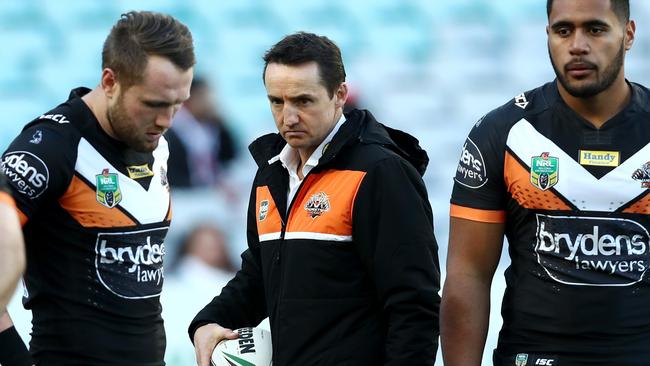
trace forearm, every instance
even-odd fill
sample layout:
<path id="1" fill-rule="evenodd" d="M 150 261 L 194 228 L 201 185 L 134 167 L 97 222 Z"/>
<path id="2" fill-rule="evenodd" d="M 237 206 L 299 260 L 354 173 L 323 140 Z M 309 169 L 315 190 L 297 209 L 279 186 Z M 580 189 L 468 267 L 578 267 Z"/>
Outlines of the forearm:
<path id="1" fill-rule="evenodd" d="M 490 282 L 468 275 L 461 275 L 450 273 L 446 279 L 441 304 L 441 339 L 444 364 L 448 366 L 480 366 L 488 329 L 490 306 Z"/>
<path id="2" fill-rule="evenodd" d="M 0 205 L 0 233 L 2 233 L 2 237 L 0 237 L 0 312 L 4 311 L 6 306 L 15 290 L 17 284 L 25 268 L 25 255 L 21 229 L 13 208 Z"/>

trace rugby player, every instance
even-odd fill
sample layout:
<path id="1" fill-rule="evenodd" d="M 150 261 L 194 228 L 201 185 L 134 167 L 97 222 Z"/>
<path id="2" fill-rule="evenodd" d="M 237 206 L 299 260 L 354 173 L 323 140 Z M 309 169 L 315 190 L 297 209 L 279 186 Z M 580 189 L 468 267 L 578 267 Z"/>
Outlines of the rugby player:
<path id="1" fill-rule="evenodd" d="M 518 95 L 477 122 L 463 146 L 452 195 L 449 250 L 442 305 L 442 348 L 445 366 L 480 366 L 487 331 L 490 308 L 490 285 L 500 257 L 504 234 L 508 240 L 511 263 L 505 274 L 507 286 L 501 309 L 503 324 L 492 362 L 497 366 L 514 365 L 615 365 L 638 366 L 650 364 L 650 289 L 645 273 L 650 265 L 650 197 L 647 190 L 650 179 L 638 171 L 650 161 L 650 93 L 644 86 L 626 80 L 624 70 L 625 54 L 634 44 L 636 24 L 629 17 L 629 2 L 625 0 L 548 0 L 547 4 L 549 56 L 557 78 L 541 87 Z"/>
<path id="2" fill-rule="evenodd" d="M 15 208 L 15 202 L 12 197 L 4 175 L 0 171 L 0 345 L 7 350 L 0 353 L 0 364 L 8 366 L 29 364 L 29 358 L 25 353 L 25 347 L 18 337 L 8 314 L 2 315 L 14 291 L 25 266 L 25 256 L 23 239 L 18 217 Z"/>
<path id="3" fill-rule="evenodd" d="M 93 89 L 81 88 L 73 89 L 68 100 L 28 124 L 3 155 L 4 170 L 14 195 L 25 235 L 27 259 L 24 306 L 33 313 L 30 353 L 37 365 L 164 365 L 165 336 L 159 299 L 163 278 L 164 241 L 171 218 L 169 190 L 166 174 L 167 144 L 163 136 L 180 105 L 188 98 L 195 60 L 191 33 L 186 26 L 170 16 L 158 13 L 134 11 L 124 14 L 113 27 L 104 44 L 100 84 Z"/>

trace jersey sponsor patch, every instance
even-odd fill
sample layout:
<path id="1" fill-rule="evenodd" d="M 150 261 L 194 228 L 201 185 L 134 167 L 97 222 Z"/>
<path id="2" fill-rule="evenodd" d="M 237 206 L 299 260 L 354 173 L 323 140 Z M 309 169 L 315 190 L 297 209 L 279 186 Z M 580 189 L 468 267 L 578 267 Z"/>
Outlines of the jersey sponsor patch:
<path id="1" fill-rule="evenodd" d="M 616 151 L 603 151 L 583 150 L 579 150 L 580 158 L 579 163 L 584 166 L 598 166 L 615 167 L 619 166 L 620 162 L 620 153 Z"/>
<path id="2" fill-rule="evenodd" d="M 161 228 L 128 232 L 114 233 L 98 233 L 95 250 L 96 256 L 95 264 L 97 277 L 107 290 L 120 297 L 131 299 L 139 299 L 157 296 L 161 293 L 164 278 L 163 265 L 163 259 L 165 252 L 164 241 L 168 228 Z"/>
<path id="3" fill-rule="evenodd" d="M 119 179 L 117 173 L 110 173 L 108 169 L 104 169 L 101 174 L 96 175 L 96 198 L 99 203 L 109 208 L 114 208 L 122 199 L 122 194 L 119 185 Z"/>
<path id="4" fill-rule="evenodd" d="M 327 194 L 323 192 L 318 192 L 310 197 L 304 208 L 309 214 L 312 219 L 317 218 L 325 212 L 329 211 L 331 206 L 329 198 Z"/>
<path id="5" fill-rule="evenodd" d="M 530 180 L 532 185 L 541 190 L 546 190 L 552 187 L 558 183 L 558 178 L 559 159 L 556 157 L 550 156 L 548 152 L 544 152 L 539 156 L 533 156 L 531 159 Z"/>
<path id="6" fill-rule="evenodd" d="M 153 171 L 149 168 L 148 164 L 142 164 L 144 165 L 130 166 L 126 167 L 128 174 L 131 179 L 139 179 L 149 177 L 154 175 Z"/>
<path id="7" fill-rule="evenodd" d="M 464 186 L 475 189 L 481 187 L 486 184 L 488 179 L 486 173 L 485 163 L 481 152 L 474 142 L 469 137 L 463 145 L 462 151 L 455 178 L 455 181 Z"/>
<path id="8" fill-rule="evenodd" d="M 636 180 L 641 182 L 641 187 L 644 188 L 650 188 L 650 161 L 643 164 L 643 166 L 635 170 L 632 174 L 632 179 Z"/>
<path id="9" fill-rule="evenodd" d="M 49 179 L 49 170 L 46 164 L 38 156 L 26 151 L 15 151 L 6 153 L 2 161 L 2 170 L 6 176 L 9 183 L 20 193 L 26 196 L 30 199 L 34 199 L 38 197 L 47 190 Z"/>
<path id="10" fill-rule="evenodd" d="M 48 114 L 46 115 L 42 115 L 38 118 L 41 119 L 48 119 L 59 123 L 60 124 L 71 123 L 65 118 L 67 117 L 61 114 Z"/>
<path id="11" fill-rule="evenodd" d="M 521 93 L 514 98 L 515 104 L 517 106 L 522 109 L 526 109 L 526 108 L 529 103 L 524 93 Z"/>
<path id="12" fill-rule="evenodd" d="M 645 227 L 633 220 L 607 217 L 554 216 L 537 214 L 537 226 L 535 252 L 539 263 L 551 278 L 563 284 L 593 286 L 626 286 L 642 281 L 649 264 L 649 234 Z"/>

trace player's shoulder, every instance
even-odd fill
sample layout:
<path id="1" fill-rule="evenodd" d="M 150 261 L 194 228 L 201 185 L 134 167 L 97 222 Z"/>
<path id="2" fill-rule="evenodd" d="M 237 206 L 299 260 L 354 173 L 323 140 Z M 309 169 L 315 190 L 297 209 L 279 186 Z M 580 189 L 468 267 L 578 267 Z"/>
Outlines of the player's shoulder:
<path id="1" fill-rule="evenodd" d="M 81 88 L 72 90 L 69 99 L 50 110 L 39 115 L 31 121 L 27 123 L 12 144 L 32 148 L 40 147 L 42 149 L 53 149 L 60 151 L 68 147 L 74 149 L 82 134 L 82 130 L 87 123 L 87 116 L 88 112 L 84 102 L 80 98 L 82 92 Z"/>
<path id="2" fill-rule="evenodd" d="M 57 131 L 62 134 L 72 134 L 79 131 L 87 121 L 88 108 L 80 97 L 88 90 L 84 88 L 79 88 L 71 91 L 68 100 L 46 112 L 41 114 L 33 120 L 27 124 L 23 130 L 30 130 L 34 128 L 45 128 L 53 131 Z"/>
<path id="3" fill-rule="evenodd" d="M 553 88 L 556 87 L 553 81 L 533 89 L 519 93 L 502 105 L 494 109 L 485 115 L 476 123 L 475 128 L 495 130 L 502 132 L 506 132 L 517 122 L 527 117 L 541 113 L 548 109 L 552 104 Z"/>

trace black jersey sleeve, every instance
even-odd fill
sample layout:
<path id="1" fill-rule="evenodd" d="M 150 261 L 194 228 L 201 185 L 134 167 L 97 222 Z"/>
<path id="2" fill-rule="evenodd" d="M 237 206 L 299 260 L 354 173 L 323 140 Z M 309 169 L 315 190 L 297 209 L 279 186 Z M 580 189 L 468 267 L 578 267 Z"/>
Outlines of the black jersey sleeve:
<path id="1" fill-rule="evenodd" d="M 479 120 L 472 129 L 463 144 L 454 179 L 454 185 L 451 198 L 451 216 L 485 222 L 503 222 L 505 218 L 506 189 L 504 187 L 503 171 L 504 163 L 504 148 L 507 131 L 499 119 L 499 113 L 492 112 Z"/>
<path id="2" fill-rule="evenodd" d="M 18 209 L 29 219 L 46 200 L 56 199 L 64 193 L 72 177 L 74 170 L 74 148 L 70 147 L 76 145 L 73 140 L 66 131 L 67 127 L 57 125 L 55 121 L 47 120 L 33 122 L 29 125 L 16 137 L 2 156 L 2 170 L 13 193 Z"/>

